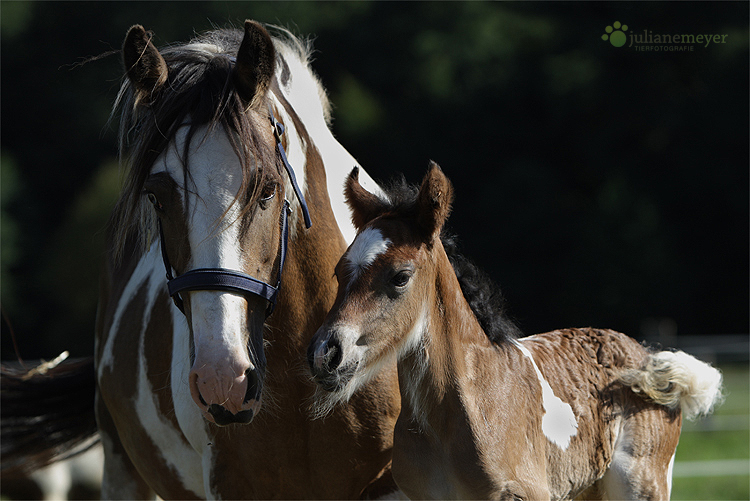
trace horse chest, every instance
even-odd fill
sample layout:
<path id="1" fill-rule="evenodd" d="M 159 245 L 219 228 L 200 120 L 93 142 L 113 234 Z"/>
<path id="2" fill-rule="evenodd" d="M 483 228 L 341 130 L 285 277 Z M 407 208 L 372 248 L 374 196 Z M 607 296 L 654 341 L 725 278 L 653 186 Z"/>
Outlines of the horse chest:
<path id="1" fill-rule="evenodd" d="M 163 280 L 155 271 L 158 264 L 158 256 L 153 249 L 145 254 L 117 292 L 116 300 L 109 309 L 104 327 L 98 334 L 97 374 L 100 394 L 114 425 L 114 429 L 107 429 L 100 424 L 103 434 L 117 439 L 125 450 L 129 459 L 153 488 L 163 497 L 202 497 L 204 493 L 201 469 L 201 457 L 186 439 L 178 419 L 175 405 L 179 402 L 179 391 L 174 392 L 174 381 L 187 380 L 174 377 L 172 363 L 172 347 L 179 349 L 180 343 L 173 343 L 173 337 L 179 340 L 178 332 L 173 332 L 172 307 L 163 290 Z M 105 478 L 116 479 L 127 475 L 109 453 L 105 463 Z"/>

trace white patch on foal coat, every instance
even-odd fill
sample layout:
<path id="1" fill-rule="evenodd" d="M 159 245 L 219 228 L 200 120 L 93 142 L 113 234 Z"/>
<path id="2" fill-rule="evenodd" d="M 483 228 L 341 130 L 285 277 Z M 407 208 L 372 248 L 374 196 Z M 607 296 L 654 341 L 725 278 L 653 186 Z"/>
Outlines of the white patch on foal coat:
<path id="1" fill-rule="evenodd" d="M 357 280 L 362 271 L 372 264 L 378 256 L 384 253 L 387 249 L 391 242 L 389 239 L 384 238 L 381 231 L 376 228 L 367 228 L 358 235 L 345 255 L 346 268 L 349 274 L 349 284 Z"/>
<path id="2" fill-rule="evenodd" d="M 424 338 L 429 326 L 427 310 L 423 309 L 412 329 L 405 337 L 403 343 L 398 349 L 397 357 L 401 361 L 408 353 L 413 353 L 414 366 L 409 367 L 408 383 L 403 390 L 406 402 L 409 406 L 413 416 L 419 424 L 422 430 L 428 429 L 429 425 L 426 419 L 427 413 L 423 411 L 428 407 L 425 401 L 425 395 L 421 390 L 422 383 L 427 374 L 429 363 L 428 341 Z"/>
<path id="3" fill-rule="evenodd" d="M 526 357 L 531 361 L 541 386 L 545 413 L 542 420 L 542 431 L 549 441 L 555 444 L 564 450 L 569 446 L 571 438 L 577 434 L 578 423 L 570 405 L 564 402 L 554 394 L 553 390 L 540 371 L 530 351 L 520 342 L 516 341 L 515 344 L 523 354 Z"/>

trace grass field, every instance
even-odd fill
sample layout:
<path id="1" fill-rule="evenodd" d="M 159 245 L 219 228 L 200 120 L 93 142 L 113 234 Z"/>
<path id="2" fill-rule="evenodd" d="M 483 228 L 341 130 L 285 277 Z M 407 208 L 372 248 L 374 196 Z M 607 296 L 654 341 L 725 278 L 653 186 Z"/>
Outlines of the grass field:
<path id="1" fill-rule="evenodd" d="M 694 422 L 685 421 L 675 461 L 672 500 L 750 500 L 750 372 L 747 365 L 727 365 L 720 367 L 724 375 L 726 401 L 711 416 Z"/>

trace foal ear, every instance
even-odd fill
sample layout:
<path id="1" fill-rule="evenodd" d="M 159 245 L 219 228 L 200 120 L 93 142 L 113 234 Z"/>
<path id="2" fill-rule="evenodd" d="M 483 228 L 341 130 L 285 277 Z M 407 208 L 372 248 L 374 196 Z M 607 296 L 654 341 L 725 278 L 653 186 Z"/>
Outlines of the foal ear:
<path id="1" fill-rule="evenodd" d="M 233 79 L 239 95 L 252 107 L 257 107 L 263 99 L 273 77 L 275 69 L 275 63 L 276 55 L 272 39 L 268 31 L 256 21 L 246 20 L 244 26 L 244 36 L 237 54 L 235 66 L 233 72 Z"/>
<path id="2" fill-rule="evenodd" d="M 344 192 L 346 201 L 352 211 L 352 221 L 356 229 L 360 230 L 370 221 L 387 210 L 387 205 L 377 196 L 363 188 L 358 181 L 359 168 L 355 166 L 346 180 Z"/>
<path id="3" fill-rule="evenodd" d="M 122 49 L 125 68 L 128 77 L 136 89 L 136 104 L 141 103 L 148 104 L 151 100 L 152 95 L 166 82 L 168 74 L 168 67 L 162 56 L 151 42 L 152 33 L 147 33 L 142 25 L 134 25 L 129 30 L 124 41 Z"/>
<path id="4" fill-rule="evenodd" d="M 417 221 L 427 237 L 431 238 L 440 232 L 450 213 L 453 199 L 453 189 L 452 185 L 437 163 L 431 161 L 428 171 L 423 180 L 417 198 Z"/>

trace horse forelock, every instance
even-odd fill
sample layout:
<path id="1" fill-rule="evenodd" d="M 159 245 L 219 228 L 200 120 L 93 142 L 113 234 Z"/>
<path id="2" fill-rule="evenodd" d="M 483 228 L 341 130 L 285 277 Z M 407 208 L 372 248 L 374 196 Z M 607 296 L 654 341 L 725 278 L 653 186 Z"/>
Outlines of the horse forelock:
<path id="1" fill-rule="evenodd" d="M 203 140 L 196 134 L 205 127 L 209 132 L 220 128 L 226 133 L 242 164 L 242 181 L 237 197 L 247 194 L 253 175 L 256 180 L 247 200 L 242 201 L 246 208 L 258 199 L 266 177 L 272 175 L 268 167 L 273 166 L 278 174 L 284 167 L 272 144 L 265 140 L 231 81 L 233 58 L 237 53 L 243 35 L 241 30 L 224 29 L 207 32 L 186 44 L 167 47 L 161 53 L 169 68 L 169 79 L 149 106 L 136 104 L 133 84 L 125 77 L 113 110 L 113 116 L 120 112 L 119 145 L 121 162 L 126 168 L 124 185 L 112 216 L 111 230 L 114 243 L 113 254 L 119 258 L 129 235 L 136 235 L 145 248 L 155 237 L 156 217 L 142 195 L 144 183 L 157 159 L 169 148 L 174 146 L 177 133 L 182 127 L 188 127 L 184 150 L 178 152 L 183 167 L 183 186 L 187 188 L 190 178 L 188 153 L 193 141 Z M 277 28 L 284 38 L 274 40 L 277 51 L 277 74 L 280 80 L 291 78 L 283 75 L 288 66 L 284 58 L 296 57 L 304 65 L 308 65 L 310 46 L 284 29 Z M 319 91 L 324 114 L 328 113 L 329 107 L 325 91 Z M 322 89 L 316 78 L 310 73 L 316 85 Z M 258 112 L 265 116 L 265 107 Z"/>

